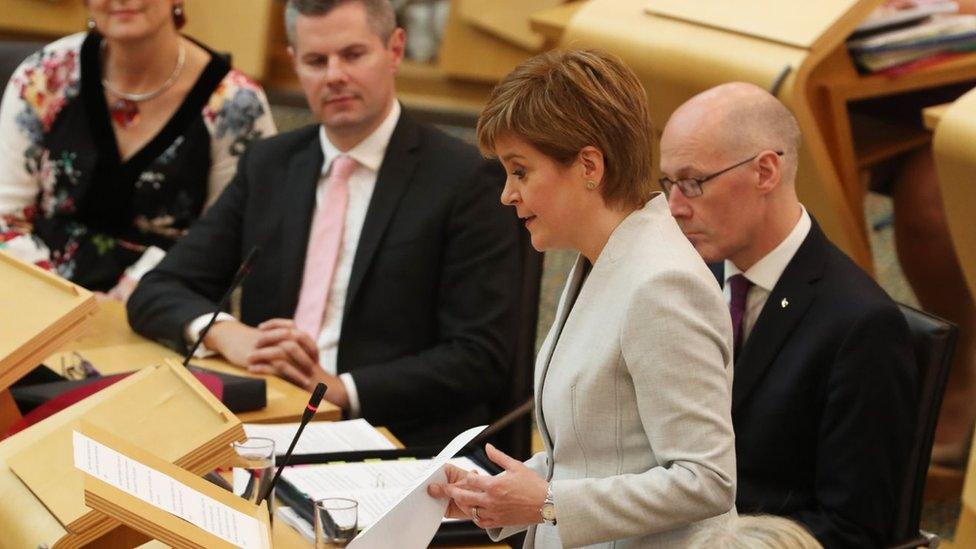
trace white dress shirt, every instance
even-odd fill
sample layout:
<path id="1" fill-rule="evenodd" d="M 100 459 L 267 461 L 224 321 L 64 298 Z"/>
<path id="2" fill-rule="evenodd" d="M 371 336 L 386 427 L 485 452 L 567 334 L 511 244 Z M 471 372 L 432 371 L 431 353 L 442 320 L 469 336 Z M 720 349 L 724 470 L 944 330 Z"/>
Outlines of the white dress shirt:
<path id="1" fill-rule="evenodd" d="M 728 304 L 731 300 L 731 287 L 728 283 L 730 277 L 742 273 L 753 285 L 748 291 L 742 329 L 742 345 L 746 341 L 760 314 L 771 292 L 785 269 L 809 233 L 812 223 L 809 215 L 801 204 L 801 216 L 790 233 L 780 244 L 752 266 L 744 273 L 729 260 L 724 260 L 724 271 L 725 281 L 723 293 Z"/>
<path id="2" fill-rule="evenodd" d="M 317 337 L 320 368 L 332 375 L 337 374 L 337 353 L 347 289 L 360 236 L 379 170 L 388 145 L 401 113 L 401 106 L 395 101 L 389 114 L 375 131 L 351 149 L 343 153 L 328 139 L 324 127 L 320 127 L 320 138 L 324 159 L 316 194 L 316 212 L 326 195 L 332 161 L 341 154 L 346 154 L 358 162 L 348 181 L 348 198 L 342 240 L 332 282 L 328 296 L 321 329 Z M 358 417 L 361 409 L 353 377 L 347 372 L 339 376 L 347 391 L 350 405 L 348 412 L 349 417 Z M 209 319 L 210 315 L 204 315 L 193 320 L 187 327 L 187 341 L 194 341 Z M 222 312 L 217 321 L 233 319 L 230 315 Z M 209 354 L 202 346 L 197 356 Z"/>

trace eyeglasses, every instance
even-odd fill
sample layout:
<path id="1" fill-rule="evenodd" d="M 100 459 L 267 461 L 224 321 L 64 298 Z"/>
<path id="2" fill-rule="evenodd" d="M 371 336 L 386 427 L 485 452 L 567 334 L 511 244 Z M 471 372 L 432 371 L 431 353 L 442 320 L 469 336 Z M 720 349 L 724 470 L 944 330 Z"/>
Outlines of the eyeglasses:
<path id="1" fill-rule="evenodd" d="M 705 182 L 709 181 L 734 169 L 747 164 L 759 157 L 765 150 L 747 159 L 709 175 L 702 177 L 692 177 L 673 180 L 667 177 L 660 178 L 659 182 L 666 196 L 669 197 L 673 187 L 677 186 L 681 193 L 687 198 L 692 198 L 700 196 L 703 194 L 702 186 Z M 784 151 L 773 151 L 779 156 L 784 156 Z"/>

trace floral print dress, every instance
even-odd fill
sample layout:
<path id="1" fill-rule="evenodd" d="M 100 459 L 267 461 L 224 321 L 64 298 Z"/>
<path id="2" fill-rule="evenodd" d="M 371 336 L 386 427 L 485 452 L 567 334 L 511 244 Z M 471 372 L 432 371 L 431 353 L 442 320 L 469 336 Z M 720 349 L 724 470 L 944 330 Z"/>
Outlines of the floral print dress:
<path id="1" fill-rule="evenodd" d="M 121 159 L 103 91 L 99 54 L 101 37 L 94 33 L 81 33 L 58 40 L 27 58 L 13 74 L 0 104 L 0 249 L 50 270 L 91 290 L 106 291 L 114 287 L 122 273 L 137 278 L 154 266 L 210 203 L 214 201 L 236 171 L 237 158 L 251 140 L 276 133 L 268 104 L 261 87 L 231 66 L 223 57 L 215 53 L 178 109 L 153 139 L 128 159 Z"/>

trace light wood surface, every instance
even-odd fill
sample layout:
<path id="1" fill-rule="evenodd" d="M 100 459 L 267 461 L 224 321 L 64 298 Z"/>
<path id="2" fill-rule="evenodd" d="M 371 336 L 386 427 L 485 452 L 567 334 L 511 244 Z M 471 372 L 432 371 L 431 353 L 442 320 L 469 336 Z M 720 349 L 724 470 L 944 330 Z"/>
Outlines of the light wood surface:
<path id="1" fill-rule="evenodd" d="M 576 47 L 599 47 L 619 55 L 640 77 L 646 88 L 654 127 L 659 133 L 675 108 L 696 93 L 723 82 L 746 81 L 768 88 L 778 79 L 785 67 L 790 70 L 780 88 L 778 97 L 794 111 L 804 135 L 797 186 L 800 197 L 833 241 L 870 271 L 871 259 L 862 207 L 851 204 L 836 174 L 818 116 L 821 107 L 809 74 L 831 48 L 841 47 L 848 32 L 881 1 L 852 2 L 848 0 L 831 0 L 833 13 L 843 13 L 834 21 L 814 20 L 824 37 L 813 42 L 819 49 L 812 50 L 668 17 L 646 14 L 646 0 L 589 0 L 571 20 L 560 44 Z M 789 2 L 801 13 L 806 13 L 809 2 Z M 770 3 L 754 0 L 757 5 Z M 826 8 L 818 6 L 817 13 Z"/>
<path id="2" fill-rule="evenodd" d="M 272 0 L 185 0 L 187 23 L 182 32 L 202 42 L 215 51 L 231 54 L 234 66 L 254 78 L 261 79 L 265 76 L 268 54 L 270 22 L 272 9 L 282 9 L 283 4 Z M 3 0 L 3 7 L 0 11 L 0 32 L 31 36 L 41 39 L 52 39 L 86 30 L 87 11 L 81 0 Z"/>
<path id="3" fill-rule="evenodd" d="M 86 290 L 44 270 L 16 259 L 0 250 L 0 301 L 3 305 L 6 314 L 0 314 L 0 391 L 5 389 L 32 370 L 44 357 L 81 333 L 97 307 L 94 296 Z"/>
<path id="4" fill-rule="evenodd" d="M 923 121 L 925 128 L 933 132 L 942 118 L 952 103 L 945 103 L 943 104 L 937 105 L 925 108 L 922 113 L 923 117 Z"/>
<path id="5" fill-rule="evenodd" d="M 63 351 L 47 358 L 44 363 L 56 370 L 61 357 L 76 352 L 89 361 L 103 374 L 113 374 L 131 371 L 157 364 L 166 359 L 183 359 L 178 354 L 133 332 L 128 326 L 124 305 L 115 301 L 103 301 L 91 322 L 90 328 L 85 335 L 66 345 Z M 218 358 L 192 360 L 193 364 L 235 375 L 265 378 L 267 386 L 267 406 L 261 410 L 237 414 L 244 423 L 275 423 L 299 421 L 309 398 L 308 392 L 288 382 L 273 376 L 255 376 Z M 341 418 L 341 411 L 330 403 L 323 401 L 315 417 L 316 420 L 335 420 Z"/>
<path id="6" fill-rule="evenodd" d="M 747 1 L 729 2 L 725 0 L 698 0 L 691 2 L 684 0 L 642 0 L 646 11 L 658 15 L 718 29 L 739 33 L 767 41 L 771 41 L 806 49 L 811 49 L 824 38 L 825 32 L 855 4 L 857 0 L 834 0 L 803 3 L 801 10 L 796 3 L 788 1 Z"/>
<path id="7" fill-rule="evenodd" d="M 84 501 L 89 506 L 147 535 L 178 547 L 192 547 L 232 549 L 236 546 L 172 514 L 142 500 L 91 475 L 81 473 L 83 480 Z M 79 427 L 79 432 L 127 457 L 164 474 L 182 484 L 244 515 L 257 520 L 263 530 L 263 547 L 271 548 L 271 534 L 268 510 L 266 503 L 257 506 L 160 457 L 154 453 L 146 451 L 143 447 L 83 420 Z"/>
<path id="8" fill-rule="evenodd" d="M 568 21 L 560 45 L 578 47 L 599 47 L 620 55 L 639 75 L 647 90 L 655 129 L 659 132 L 673 110 L 692 95 L 725 81 L 748 81 L 768 89 L 787 67 L 789 72 L 779 89 L 778 97 L 794 112 L 804 136 L 797 185 L 800 197 L 833 242 L 869 272 L 874 272 L 864 214 L 864 170 L 929 142 L 930 135 L 906 119 L 851 119 L 848 108 L 855 102 L 964 82 L 976 78 L 976 53 L 901 76 L 859 75 L 843 43 L 853 30 L 882 0 L 831 0 L 822 2 L 747 0 L 732 3 L 715 0 L 691 3 L 678 0 L 590 0 Z"/>
<path id="9" fill-rule="evenodd" d="M 569 25 L 571 20 L 585 3 L 585 0 L 575 0 L 554 7 L 534 12 L 530 16 L 529 20 L 531 29 L 545 37 L 547 45 L 554 45 L 558 43 L 566 29 Z"/>
<path id="10" fill-rule="evenodd" d="M 453 78 L 478 82 L 492 83 L 497 82 L 521 62 L 531 56 L 533 52 L 466 23 L 462 15 L 467 0 L 454 0 L 444 31 L 438 57 L 438 66 L 444 73 Z"/>
<path id="11" fill-rule="evenodd" d="M 976 296 L 976 225 L 973 221 L 976 210 L 976 185 L 973 178 L 976 173 L 976 90 L 971 90 L 945 109 L 935 130 L 933 150 L 947 222 L 958 258 L 971 294 Z M 973 505 L 976 510 L 976 479 L 969 479 L 974 484 L 970 489 Z"/>
<path id="12" fill-rule="evenodd" d="M 973 217 L 976 212 L 976 186 L 972 177 L 976 170 L 976 90 L 971 90 L 950 105 L 930 109 L 926 115 L 936 123 L 933 144 L 933 150 L 948 227 L 970 292 L 976 296 L 976 226 L 973 222 Z M 971 451 L 962 493 L 963 508 L 959 520 L 953 547 L 976 547 L 976 451 Z"/>
<path id="13" fill-rule="evenodd" d="M 3 9 L 0 9 L 0 30 L 51 37 L 58 37 L 84 30 L 87 16 L 87 11 L 83 2 L 77 2 L 70 0 L 51 1 L 27 0 L 4 0 Z"/>
<path id="14" fill-rule="evenodd" d="M 461 17 L 466 23 L 530 52 L 539 52 L 545 43 L 545 37 L 533 30 L 529 23 L 529 14 L 542 10 L 549 9 L 562 4 L 564 0 L 464 0 L 456 3 L 456 8 L 460 10 Z"/>
<path id="15" fill-rule="evenodd" d="M 144 370 L 133 376 L 134 380 L 104 402 L 86 411 L 84 415 L 62 425 L 8 458 L 7 465 L 44 505 L 72 534 L 72 543 L 86 543 L 106 533 L 118 524 L 85 507 L 83 489 L 84 475 L 73 466 L 72 432 L 78 429 L 82 419 L 100 428 L 125 436 L 130 443 L 144 448 L 158 456 L 197 474 L 202 474 L 228 462 L 232 455 L 229 443 L 246 438 L 240 421 L 181 366 L 173 363 Z"/>
<path id="16" fill-rule="evenodd" d="M 51 547 L 68 533 L 57 519 L 13 472 L 9 465 L 10 459 L 39 441 L 73 423 L 94 409 L 127 390 L 141 380 L 141 376 L 130 376 L 58 413 L 0 442 L 0 533 L 0 546 L 13 548 L 34 547 L 44 544 Z M 151 372 L 145 371 L 142 377 Z"/>

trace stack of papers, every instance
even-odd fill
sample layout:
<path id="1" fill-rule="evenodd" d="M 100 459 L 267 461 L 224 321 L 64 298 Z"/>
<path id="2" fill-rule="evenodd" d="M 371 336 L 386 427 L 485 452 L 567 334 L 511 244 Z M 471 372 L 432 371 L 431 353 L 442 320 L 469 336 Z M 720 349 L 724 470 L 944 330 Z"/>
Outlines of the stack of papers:
<path id="1" fill-rule="evenodd" d="M 916 0 L 913 6 L 903 8 L 883 5 L 876 8 L 868 18 L 855 29 L 855 33 L 864 33 L 881 29 L 889 29 L 919 22 L 933 15 L 958 12 L 958 5 L 955 1 L 933 0 Z"/>
<path id="2" fill-rule="evenodd" d="M 379 517 L 397 501 L 398 497 L 429 469 L 434 460 L 428 459 L 385 461 L 297 466 L 286 468 L 281 478 L 313 501 L 327 497 L 341 497 L 356 500 L 359 504 L 359 528 L 366 528 L 375 523 Z M 479 474 L 490 475 L 486 470 L 467 457 L 451 458 L 448 463 L 470 471 L 477 470 Z"/>
<path id="3" fill-rule="evenodd" d="M 294 452 L 295 455 L 395 449 L 394 444 L 364 419 L 330 422 L 312 422 L 307 425 L 296 445 Z M 286 424 L 244 424 L 244 430 L 248 437 L 261 437 L 273 440 L 275 444 L 275 454 L 280 456 L 285 454 L 300 424 L 295 422 Z"/>
<path id="4" fill-rule="evenodd" d="M 467 458 L 458 458 L 457 454 L 488 426 L 470 428 L 456 437 L 432 460 L 406 460 L 298 466 L 285 470 L 280 481 L 311 500 L 327 497 L 347 497 L 359 501 L 358 515 L 361 532 L 349 545 L 349 549 L 385 549 L 393 538 L 400 548 L 427 547 L 441 523 L 448 504 L 447 499 L 434 499 L 426 493 L 430 484 L 446 482 L 445 466 L 448 462 L 484 475 L 489 473 Z"/>
<path id="5" fill-rule="evenodd" d="M 933 2 L 906 10 L 896 10 L 892 12 L 892 8 L 879 8 L 869 20 L 869 31 L 856 34 L 847 44 L 854 60 L 859 66 L 870 72 L 884 71 L 933 58 L 942 58 L 949 54 L 976 50 L 976 16 L 945 13 L 958 9 L 954 2 Z M 909 18 L 910 23 L 903 24 L 904 11 L 915 15 L 924 14 L 923 19 Z M 898 23 L 884 26 L 885 21 Z"/>

